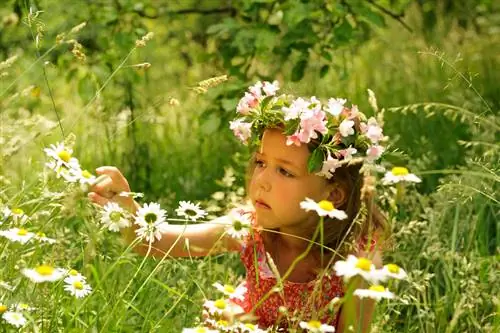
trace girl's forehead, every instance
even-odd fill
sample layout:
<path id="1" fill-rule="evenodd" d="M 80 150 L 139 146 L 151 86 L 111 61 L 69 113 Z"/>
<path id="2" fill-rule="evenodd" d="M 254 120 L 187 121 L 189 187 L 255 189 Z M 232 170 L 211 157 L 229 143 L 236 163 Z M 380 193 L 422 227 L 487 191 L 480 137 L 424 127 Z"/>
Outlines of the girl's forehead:
<path id="1" fill-rule="evenodd" d="M 278 129 L 269 129 L 264 132 L 258 152 L 270 158 L 289 161 L 298 167 L 305 168 L 307 167 L 307 163 L 310 153 L 305 143 L 300 146 L 286 144 L 286 136 Z"/>

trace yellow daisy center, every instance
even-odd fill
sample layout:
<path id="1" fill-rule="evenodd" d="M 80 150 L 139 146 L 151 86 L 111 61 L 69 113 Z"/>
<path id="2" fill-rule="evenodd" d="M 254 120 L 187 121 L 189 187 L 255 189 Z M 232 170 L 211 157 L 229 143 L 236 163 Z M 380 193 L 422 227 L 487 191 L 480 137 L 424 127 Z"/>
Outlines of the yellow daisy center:
<path id="1" fill-rule="evenodd" d="M 243 325 L 245 326 L 245 327 L 250 329 L 251 330 L 255 330 L 255 325 L 254 325 L 250 323 L 247 323 Z"/>
<path id="2" fill-rule="evenodd" d="M 46 234 L 42 232 L 37 232 L 36 236 L 37 235 L 39 237 L 46 237 Z"/>
<path id="3" fill-rule="evenodd" d="M 72 276 L 77 276 L 79 274 L 78 271 L 77 271 L 73 269 L 72 269 L 67 273 Z"/>
<path id="4" fill-rule="evenodd" d="M 235 292 L 235 288 L 231 285 L 224 285 L 224 291 L 228 293 L 233 293 Z"/>
<path id="5" fill-rule="evenodd" d="M 26 236 L 28 233 L 29 232 L 25 229 L 22 228 L 18 230 L 17 235 L 22 236 Z"/>
<path id="6" fill-rule="evenodd" d="M 207 329 L 203 327 L 199 327 L 195 329 L 195 332 L 198 333 L 203 333 L 207 332 Z"/>
<path id="7" fill-rule="evenodd" d="M 224 300 L 220 299 L 214 302 L 214 306 L 217 308 L 222 310 L 226 308 L 226 302 Z"/>
<path id="8" fill-rule="evenodd" d="M 396 274 L 398 274 L 400 270 L 400 267 L 398 265 L 394 264 L 387 264 L 386 266 L 388 271 L 391 273 Z"/>
<path id="9" fill-rule="evenodd" d="M 385 288 L 383 286 L 379 285 L 373 285 L 369 287 L 369 290 L 377 292 L 384 292 L 385 290 Z"/>
<path id="10" fill-rule="evenodd" d="M 229 325 L 228 321 L 224 320 L 220 320 L 215 323 L 219 326 L 226 327 Z"/>
<path id="11" fill-rule="evenodd" d="M 150 213 L 146 214 L 144 218 L 146 222 L 151 223 L 152 223 L 156 221 L 158 217 L 157 216 L 155 213 Z"/>
<path id="12" fill-rule="evenodd" d="M 7 311 L 8 307 L 2 304 L 0 304 L 0 314 L 1 314 Z"/>
<path id="13" fill-rule="evenodd" d="M 321 327 L 321 322 L 316 320 L 312 320 L 308 322 L 308 327 L 316 329 L 320 329 Z"/>
<path id="14" fill-rule="evenodd" d="M 25 213 L 24 212 L 21 208 L 14 208 L 11 210 L 13 214 L 17 215 L 21 215 Z"/>
<path id="15" fill-rule="evenodd" d="M 323 200 L 319 202 L 318 205 L 320 208 L 326 211 L 330 211 L 334 210 L 334 206 L 333 206 L 332 202 L 325 200 Z"/>
<path id="16" fill-rule="evenodd" d="M 391 172 L 392 172 L 393 175 L 398 176 L 405 176 L 409 174 L 409 172 L 407 168 L 403 167 L 394 167 Z"/>
<path id="17" fill-rule="evenodd" d="M 39 274 L 43 276 L 49 276 L 53 274 L 54 270 L 54 268 L 50 266 L 46 265 L 42 265 L 35 268 L 35 271 Z"/>
<path id="18" fill-rule="evenodd" d="M 65 150 L 61 150 L 57 155 L 60 159 L 67 163 L 69 162 L 71 158 L 71 154 L 67 151 Z"/>
<path id="19" fill-rule="evenodd" d="M 111 213 L 109 216 L 109 218 L 110 218 L 112 222 L 119 222 L 121 218 L 121 216 L 122 216 L 120 212 L 116 211 L 112 212 Z"/>
<path id="20" fill-rule="evenodd" d="M 91 178 L 92 176 L 92 175 L 88 170 L 84 170 L 83 172 L 82 170 L 82 177 L 86 178 L 87 179 Z"/>
<path id="21" fill-rule="evenodd" d="M 355 267 L 365 271 L 370 271 L 371 267 L 371 260 L 364 258 L 358 258 L 357 262 Z"/>
<path id="22" fill-rule="evenodd" d="M 79 281 L 75 281 L 74 283 L 73 281 L 73 286 L 75 289 L 82 290 L 83 288 L 83 283 Z"/>
<path id="23" fill-rule="evenodd" d="M 237 220 L 233 221 L 233 227 L 235 231 L 241 231 L 243 227 L 243 225 L 240 220 Z"/>

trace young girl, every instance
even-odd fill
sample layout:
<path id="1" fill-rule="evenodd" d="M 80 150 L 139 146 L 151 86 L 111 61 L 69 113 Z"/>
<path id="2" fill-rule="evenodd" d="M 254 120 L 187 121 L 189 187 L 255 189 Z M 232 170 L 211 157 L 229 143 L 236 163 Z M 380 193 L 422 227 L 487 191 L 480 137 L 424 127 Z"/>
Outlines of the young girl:
<path id="1" fill-rule="evenodd" d="M 342 297 L 346 287 L 340 277 L 334 274 L 332 264 L 350 254 L 371 259 L 376 266 L 381 264 L 381 236 L 384 230 L 384 221 L 368 199 L 369 195 L 363 188 L 363 177 L 360 171 L 363 163 L 373 163 L 381 154 L 382 131 L 374 119 L 366 120 L 354 105 L 351 109 L 344 106 L 345 100 L 331 98 L 325 106 L 314 97 L 307 100 L 286 95 L 276 96 L 277 83 L 259 82 L 250 88 L 238 105 L 239 118 L 231 123 L 231 129 L 242 142 L 256 146 L 247 174 L 247 190 L 253 209 L 237 212 L 252 220 L 252 230 L 241 242 L 225 232 L 228 227 L 228 217 L 222 217 L 207 223 L 188 225 L 171 225 L 163 231 L 161 239 L 151 243 L 145 241 L 135 248 L 140 253 L 164 257 L 167 252 L 171 257 L 202 256 L 228 251 L 239 251 L 247 271 L 246 284 L 247 291 L 242 300 L 234 299 L 235 306 L 243 313 L 253 315 L 259 327 L 298 328 L 298 321 L 315 320 L 335 327 L 337 332 L 347 332 L 347 308 L 354 308 L 356 318 L 348 323 L 355 325 L 354 332 L 367 332 L 374 308 L 373 301 L 354 297 L 340 307 L 334 301 Z M 133 213 L 140 207 L 133 200 L 116 194 L 123 191 L 130 192 L 128 182 L 116 167 L 102 167 L 97 169 L 97 174 L 110 176 L 95 186 L 88 197 L 97 204 L 104 205 L 110 201 L 118 203 Z M 133 227 L 122 232 L 131 243 L 135 237 Z M 319 235 L 320 218 L 318 211 L 337 218 L 325 217 L 321 226 L 321 239 Z M 361 287 L 362 282 L 355 279 L 356 287 Z M 189 239 L 190 249 L 184 246 Z"/>

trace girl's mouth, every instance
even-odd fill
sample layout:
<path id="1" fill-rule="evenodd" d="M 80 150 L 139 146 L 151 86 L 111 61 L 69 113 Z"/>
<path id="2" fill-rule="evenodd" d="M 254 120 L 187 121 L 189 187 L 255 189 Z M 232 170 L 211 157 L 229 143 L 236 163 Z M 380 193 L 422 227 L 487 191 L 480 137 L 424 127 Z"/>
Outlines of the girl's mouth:
<path id="1" fill-rule="evenodd" d="M 260 200 L 256 200 L 255 203 L 256 208 L 259 208 L 270 209 L 270 206 L 265 203 L 265 202 Z"/>

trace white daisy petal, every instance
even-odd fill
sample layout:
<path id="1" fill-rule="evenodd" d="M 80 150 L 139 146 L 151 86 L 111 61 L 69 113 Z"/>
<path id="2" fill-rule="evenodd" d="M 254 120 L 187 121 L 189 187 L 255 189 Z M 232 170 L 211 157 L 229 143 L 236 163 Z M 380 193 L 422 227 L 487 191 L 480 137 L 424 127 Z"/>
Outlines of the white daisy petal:
<path id="1" fill-rule="evenodd" d="M 23 269 L 21 272 L 27 277 L 31 280 L 36 283 L 49 282 L 53 282 L 62 279 L 66 273 L 66 270 L 59 268 L 55 268 L 51 266 L 46 265 L 42 265 L 32 269 Z"/>
<path id="2" fill-rule="evenodd" d="M 104 225 L 104 227 L 113 232 L 117 232 L 124 228 L 129 227 L 131 223 L 128 217 L 128 213 L 115 202 L 108 202 L 103 208 L 101 212 L 101 218 L 100 222 Z"/>
<path id="3" fill-rule="evenodd" d="M 314 211 L 320 216 L 328 216 L 331 218 L 335 218 L 341 220 L 347 218 L 347 214 L 344 211 L 335 209 L 333 205 L 330 201 L 323 200 L 317 203 L 313 200 L 309 198 L 304 198 L 306 199 L 299 204 L 301 208 L 307 211 Z"/>
<path id="4" fill-rule="evenodd" d="M 387 299 L 391 299 L 395 297 L 394 294 L 387 289 L 382 286 L 378 285 L 374 285 L 367 289 L 357 289 L 354 291 L 354 295 L 358 296 L 360 298 L 370 298 L 375 300 L 378 301 L 385 298 Z"/>
<path id="5" fill-rule="evenodd" d="M 185 217 L 185 218 L 194 222 L 199 220 L 207 215 L 206 211 L 202 210 L 199 205 L 199 203 L 194 204 L 188 201 L 179 201 L 179 206 L 176 210 L 176 214 L 181 217 Z"/>
<path id="6" fill-rule="evenodd" d="M 7 311 L 3 313 L 2 318 L 8 323 L 16 327 L 23 327 L 27 322 L 26 318 L 24 317 L 22 313 L 18 312 L 11 311 Z"/>
<path id="7" fill-rule="evenodd" d="M 307 322 L 303 321 L 300 322 L 299 325 L 301 328 L 306 330 L 309 332 L 319 333 L 328 332 L 335 332 L 335 328 L 332 326 L 326 324 L 322 324 L 320 321 L 314 320 L 312 320 Z"/>

